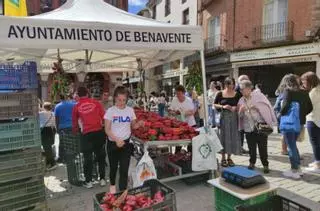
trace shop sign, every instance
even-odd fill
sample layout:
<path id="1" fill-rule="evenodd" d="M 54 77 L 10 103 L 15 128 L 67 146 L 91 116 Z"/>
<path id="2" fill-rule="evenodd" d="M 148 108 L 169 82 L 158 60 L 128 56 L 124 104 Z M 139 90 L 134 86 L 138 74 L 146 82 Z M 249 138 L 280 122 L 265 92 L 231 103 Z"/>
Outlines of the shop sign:
<path id="1" fill-rule="evenodd" d="M 188 74 L 187 73 L 187 70 L 179 71 L 174 71 L 170 70 L 172 71 L 166 73 L 161 76 L 164 78 L 171 78 L 176 77 L 181 75 L 179 74 L 184 75 Z"/>
<path id="2" fill-rule="evenodd" d="M 140 81 L 140 77 L 136 77 L 132 78 L 129 78 L 129 83 L 135 83 Z"/>
<path id="3" fill-rule="evenodd" d="M 282 64 L 295 63 L 308 62 L 317 61 L 317 58 L 314 56 L 309 56 L 307 57 L 294 57 L 283 59 L 278 59 L 264 60 L 248 62 L 235 63 L 233 66 L 233 68 L 245 67 L 252 66 L 258 66 L 269 65 Z"/>
<path id="4" fill-rule="evenodd" d="M 266 59 L 283 57 L 296 56 L 307 55 L 312 54 L 316 54 L 320 53 L 320 43 L 310 43 L 312 44 L 297 45 L 293 46 L 281 47 L 266 49 L 248 51 L 235 53 L 232 53 L 230 57 L 231 62 L 247 61 L 254 60 Z"/>

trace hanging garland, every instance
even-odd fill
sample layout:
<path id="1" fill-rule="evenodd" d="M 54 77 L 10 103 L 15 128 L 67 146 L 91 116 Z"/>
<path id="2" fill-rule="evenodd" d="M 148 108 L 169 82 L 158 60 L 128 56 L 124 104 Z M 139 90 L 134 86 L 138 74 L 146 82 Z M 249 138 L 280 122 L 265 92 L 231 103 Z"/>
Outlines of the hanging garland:
<path id="1" fill-rule="evenodd" d="M 63 59 L 59 58 L 58 57 L 58 62 L 54 62 L 53 65 L 52 70 L 54 71 L 53 74 L 53 83 L 51 89 L 51 98 L 52 102 L 57 102 L 59 99 L 60 101 L 60 95 L 68 95 L 70 90 L 69 82 L 67 74 L 65 73 L 62 65 Z"/>

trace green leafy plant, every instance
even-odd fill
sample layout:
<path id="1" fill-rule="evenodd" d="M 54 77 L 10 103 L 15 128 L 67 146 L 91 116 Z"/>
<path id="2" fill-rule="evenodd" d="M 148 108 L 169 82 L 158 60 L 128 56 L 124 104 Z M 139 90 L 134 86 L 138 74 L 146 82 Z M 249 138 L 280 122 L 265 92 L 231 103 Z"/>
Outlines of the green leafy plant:
<path id="1" fill-rule="evenodd" d="M 186 86 L 187 90 L 196 90 L 199 95 L 202 94 L 203 90 L 202 81 L 202 75 L 200 61 L 194 61 L 190 67 L 189 66 L 188 75 L 186 81 Z"/>

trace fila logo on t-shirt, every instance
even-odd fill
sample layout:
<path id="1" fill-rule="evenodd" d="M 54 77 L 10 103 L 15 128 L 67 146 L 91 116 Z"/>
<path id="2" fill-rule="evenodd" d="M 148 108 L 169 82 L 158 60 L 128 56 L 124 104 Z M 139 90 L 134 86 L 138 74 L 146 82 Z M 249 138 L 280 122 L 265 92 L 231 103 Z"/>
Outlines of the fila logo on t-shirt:
<path id="1" fill-rule="evenodd" d="M 120 123 L 127 123 L 131 122 L 131 119 L 128 115 L 127 117 L 121 116 L 113 116 L 113 123 L 117 122 Z"/>

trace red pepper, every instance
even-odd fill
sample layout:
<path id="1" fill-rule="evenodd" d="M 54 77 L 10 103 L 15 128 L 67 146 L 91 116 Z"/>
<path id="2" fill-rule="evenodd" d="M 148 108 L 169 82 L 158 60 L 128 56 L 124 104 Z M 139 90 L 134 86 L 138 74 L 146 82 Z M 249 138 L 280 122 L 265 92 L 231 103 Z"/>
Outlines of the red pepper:
<path id="1" fill-rule="evenodd" d="M 122 210 L 125 211 L 133 211 L 133 208 L 129 205 L 125 205 Z"/>
<path id="2" fill-rule="evenodd" d="M 157 135 L 157 130 L 151 129 L 149 129 L 148 134 L 151 135 Z"/>
<path id="3" fill-rule="evenodd" d="M 112 208 L 111 210 L 107 204 L 101 204 L 100 207 L 103 211 L 112 211 Z"/>
<path id="4" fill-rule="evenodd" d="M 137 204 L 138 203 L 134 200 L 127 200 L 126 203 L 126 205 L 128 205 L 132 207 L 135 207 Z"/>
<path id="5" fill-rule="evenodd" d="M 114 195 L 110 193 L 106 193 L 103 199 L 103 202 L 108 203 L 113 203 L 116 199 Z"/>

